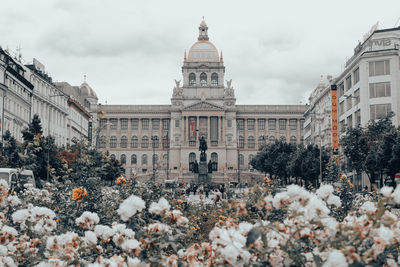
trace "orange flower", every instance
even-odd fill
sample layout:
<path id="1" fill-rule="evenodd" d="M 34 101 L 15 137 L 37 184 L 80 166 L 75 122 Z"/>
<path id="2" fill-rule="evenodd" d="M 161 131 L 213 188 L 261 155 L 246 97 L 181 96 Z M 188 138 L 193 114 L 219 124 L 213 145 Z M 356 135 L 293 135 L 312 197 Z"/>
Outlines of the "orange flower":
<path id="1" fill-rule="evenodd" d="M 197 229 L 194 227 L 192 227 L 191 230 L 195 231 Z"/>
<path id="2" fill-rule="evenodd" d="M 57 223 L 60 221 L 57 219 L 56 222 Z"/>
<path id="3" fill-rule="evenodd" d="M 352 184 L 350 184 L 350 187 L 353 188 L 355 186 Z"/>
<path id="4" fill-rule="evenodd" d="M 198 231 L 200 229 L 198 225 L 197 224 L 196 228 Z"/>
<path id="5" fill-rule="evenodd" d="M 203 216 L 207 216 L 207 213 L 203 213 Z"/>
<path id="6" fill-rule="evenodd" d="M 178 203 L 182 204 L 183 202 L 183 201 L 179 199 L 178 202 Z"/>
<path id="7" fill-rule="evenodd" d="M 118 177 L 116 183 L 118 184 L 122 183 L 126 183 L 127 180 L 124 176 L 120 175 L 122 176 Z"/>
<path id="8" fill-rule="evenodd" d="M 82 188 L 76 188 L 71 192 L 73 192 L 72 197 L 74 200 L 79 201 L 83 200 L 87 195 L 86 189 Z"/>

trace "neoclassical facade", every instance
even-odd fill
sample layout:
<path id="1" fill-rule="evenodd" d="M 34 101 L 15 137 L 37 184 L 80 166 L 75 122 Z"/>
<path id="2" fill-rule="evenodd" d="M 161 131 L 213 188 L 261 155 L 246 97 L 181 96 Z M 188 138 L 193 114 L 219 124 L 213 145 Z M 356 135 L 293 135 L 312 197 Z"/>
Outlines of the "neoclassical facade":
<path id="1" fill-rule="evenodd" d="M 279 139 L 294 143 L 299 143 L 303 141 L 303 115 L 306 109 L 305 105 L 236 105 L 235 91 L 230 80 L 225 84 L 225 68 L 222 55 L 213 44 L 209 41 L 207 24 L 203 20 L 200 25 L 198 39 L 184 56 L 184 62 L 182 68 L 182 80 L 176 82 L 173 92 L 170 105 L 102 105 L 98 107 L 104 116 L 100 121 L 98 134 L 99 148 L 109 151 L 111 155 L 121 160 L 125 166 L 128 176 L 134 173 L 143 178 L 150 177 L 153 173 L 153 161 L 157 177 L 170 179 L 177 178 L 187 181 L 196 177 L 191 171 L 191 163 L 199 159 L 199 137 L 204 136 L 208 142 L 207 161 L 211 160 L 214 164 L 213 179 L 221 181 L 237 180 L 239 167 L 239 175 L 243 178 L 258 175 L 250 169 L 249 162 L 256 153 L 260 145 Z"/>

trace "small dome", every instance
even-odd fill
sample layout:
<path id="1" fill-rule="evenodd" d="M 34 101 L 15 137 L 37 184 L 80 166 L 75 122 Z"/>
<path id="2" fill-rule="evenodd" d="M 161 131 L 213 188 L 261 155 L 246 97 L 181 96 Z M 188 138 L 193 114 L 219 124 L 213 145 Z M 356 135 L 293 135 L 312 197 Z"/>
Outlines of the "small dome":
<path id="1" fill-rule="evenodd" d="M 90 87 L 86 81 L 84 81 L 81 85 L 80 87 L 81 93 L 84 96 L 92 97 L 98 99 L 96 94 L 94 90 Z"/>
<path id="2" fill-rule="evenodd" d="M 188 61 L 193 62 L 219 62 L 219 56 L 218 52 L 216 48 L 211 42 L 204 40 L 201 41 L 198 41 L 190 48 L 188 56 Z"/>

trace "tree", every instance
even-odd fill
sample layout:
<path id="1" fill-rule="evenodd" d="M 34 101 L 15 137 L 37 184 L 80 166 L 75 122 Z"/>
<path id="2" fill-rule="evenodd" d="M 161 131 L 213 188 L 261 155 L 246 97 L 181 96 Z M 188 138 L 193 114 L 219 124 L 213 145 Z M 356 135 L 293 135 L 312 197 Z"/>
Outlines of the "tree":
<path id="1" fill-rule="evenodd" d="M 122 174 L 125 173 L 125 169 L 123 168 L 121 163 L 116 159 L 110 156 L 108 152 L 104 155 L 102 167 L 103 166 L 102 174 L 103 173 L 102 179 L 108 181 L 112 182 L 113 181 Z"/>
<path id="2" fill-rule="evenodd" d="M 22 134 L 23 136 L 24 142 L 32 142 L 34 141 L 34 137 L 39 134 L 42 135 L 43 133 L 41 123 L 41 121 L 38 115 L 36 114 L 35 114 L 32 119 L 31 123 L 28 126 L 28 127 L 22 130 Z"/>
<path id="3" fill-rule="evenodd" d="M 20 149 L 17 144 L 16 140 L 11 134 L 9 130 L 7 130 L 4 135 L 3 138 L 3 147 L 2 151 L 6 161 L 6 166 L 3 167 L 15 168 L 19 168 L 21 165 L 21 161 L 19 156 L 20 150 Z"/>

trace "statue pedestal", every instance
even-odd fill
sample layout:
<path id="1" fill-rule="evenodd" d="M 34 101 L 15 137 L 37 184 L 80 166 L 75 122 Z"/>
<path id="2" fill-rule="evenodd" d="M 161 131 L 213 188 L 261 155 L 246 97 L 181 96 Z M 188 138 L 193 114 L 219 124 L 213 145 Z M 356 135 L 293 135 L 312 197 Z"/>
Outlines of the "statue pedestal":
<path id="1" fill-rule="evenodd" d="M 199 166 L 198 183 L 210 183 L 211 181 L 210 177 L 208 175 L 208 166 L 206 161 L 200 161 Z"/>

